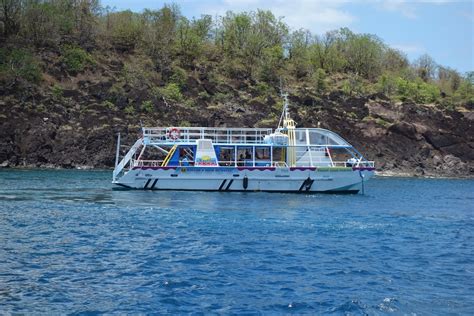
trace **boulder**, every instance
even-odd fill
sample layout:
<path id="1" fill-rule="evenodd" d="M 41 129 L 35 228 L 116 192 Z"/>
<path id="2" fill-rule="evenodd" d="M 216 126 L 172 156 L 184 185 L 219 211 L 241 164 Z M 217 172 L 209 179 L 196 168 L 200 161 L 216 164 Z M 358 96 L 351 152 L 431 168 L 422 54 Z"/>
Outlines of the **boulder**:
<path id="1" fill-rule="evenodd" d="M 404 122 L 400 122 L 395 124 L 394 124 L 389 127 L 388 130 L 390 132 L 405 136 L 406 137 L 415 140 L 419 140 L 421 139 L 419 133 L 418 135 L 414 125 L 409 123 Z"/>

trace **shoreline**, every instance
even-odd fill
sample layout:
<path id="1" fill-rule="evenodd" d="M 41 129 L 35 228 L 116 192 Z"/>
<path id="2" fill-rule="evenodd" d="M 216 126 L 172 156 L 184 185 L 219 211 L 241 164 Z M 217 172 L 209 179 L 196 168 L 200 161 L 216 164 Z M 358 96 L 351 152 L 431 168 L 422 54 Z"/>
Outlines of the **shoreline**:
<path id="1" fill-rule="evenodd" d="M 85 165 L 86 166 L 77 166 L 69 168 L 62 167 L 48 164 L 40 167 L 31 165 L 21 166 L 0 166 L 0 171 L 11 170 L 56 170 L 92 171 L 111 171 L 115 168 L 111 167 L 97 167 Z M 432 179 L 456 179 L 465 180 L 474 179 L 474 175 L 462 176 L 464 177 L 456 176 L 445 176 L 441 175 L 437 176 L 429 174 L 423 175 L 418 175 L 413 173 L 407 172 L 395 171 L 389 170 L 379 171 L 375 170 L 375 176 L 382 178 L 409 178 Z"/>

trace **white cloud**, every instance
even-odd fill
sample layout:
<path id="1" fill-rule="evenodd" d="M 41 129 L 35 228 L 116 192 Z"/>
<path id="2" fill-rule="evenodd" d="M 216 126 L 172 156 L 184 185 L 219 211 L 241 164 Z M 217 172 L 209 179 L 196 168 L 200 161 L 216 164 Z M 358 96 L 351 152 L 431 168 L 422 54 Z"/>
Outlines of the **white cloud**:
<path id="1" fill-rule="evenodd" d="M 437 5 L 441 5 L 456 2 L 456 0 L 378 0 L 371 2 L 374 3 L 380 8 L 384 10 L 396 12 L 400 13 L 404 16 L 411 19 L 417 18 L 417 10 L 420 5 L 432 4 Z"/>
<path id="2" fill-rule="evenodd" d="M 294 30 L 302 28 L 307 29 L 315 33 L 322 33 L 326 31 L 351 25 L 357 18 L 342 8 L 348 1 L 340 0 L 331 1 L 327 0 L 318 1 L 314 0 L 294 0 L 290 1 L 280 0 L 222 0 L 217 3 L 219 4 L 207 5 L 203 3 L 200 9 L 204 12 L 214 15 L 223 15 L 228 11 L 238 12 L 247 11 L 254 11 L 258 9 L 269 10 L 277 17 L 283 17 L 283 20 Z"/>
<path id="3" fill-rule="evenodd" d="M 424 51 L 425 50 L 423 46 L 416 44 L 391 44 L 390 47 L 394 48 L 406 53 L 411 54 L 416 53 L 420 53 Z"/>
<path id="4" fill-rule="evenodd" d="M 411 19 L 416 18 L 415 8 L 412 3 L 407 3 L 407 1 L 403 0 L 390 0 L 386 1 L 381 1 L 380 3 L 380 7 L 385 10 L 390 11 L 398 12 L 402 14 L 404 16 Z"/>

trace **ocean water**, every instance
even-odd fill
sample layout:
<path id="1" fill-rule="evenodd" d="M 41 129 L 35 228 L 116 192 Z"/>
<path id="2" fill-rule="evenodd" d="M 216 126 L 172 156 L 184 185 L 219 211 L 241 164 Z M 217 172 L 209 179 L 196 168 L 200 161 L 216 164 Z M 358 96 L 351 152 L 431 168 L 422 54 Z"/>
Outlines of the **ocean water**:
<path id="1" fill-rule="evenodd" d="M 109 171 L 78 171 L 0 170 L 0 314 L 94 314 L 98 313 L 143 314 L 339 314 L 359 315 L 402 314 L 421 315 L 474 314 L 474 181 L 395 178 L 376 178 L 366 183 L 366 195 L 308 195 L 268 193 L 176 192 L 112 190 Z"/>

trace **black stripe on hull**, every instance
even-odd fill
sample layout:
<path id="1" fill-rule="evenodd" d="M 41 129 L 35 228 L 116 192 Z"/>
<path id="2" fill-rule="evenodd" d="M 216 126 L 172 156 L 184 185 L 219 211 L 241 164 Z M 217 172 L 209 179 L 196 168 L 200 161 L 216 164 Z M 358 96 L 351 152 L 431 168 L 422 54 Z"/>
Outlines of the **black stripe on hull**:
<path id="1" fill-rule="evenodd" d="M 158 180 L 158 179 L 159 178 L 155 179 L 151 187 L 150 188 L 152 191 L 154 189 L 156 184 Z"/>
<path id="2" fill-rule="evenodd" d="M 225 191 L 228 191 L 232 184 L 234 180 L 232 179 L 231 179 L 225 189 Z"/>
<path id="3" fill-rule="evenodd" d="M 300 191 L 301 192 L 307 183 L 308 179 L 305 179 L 301 185 L 298 191 Z"/>
<path id="4" fill-rule="evenodd" d="M 224 180 L 223 181 L 220 186 L 218 190 L 219 191 L 221 191 L 225 184 L 227 180 L 226 179 Z"/>
<path id="5" fill-rule="evenodd" d="M 303 191 L 303 187 L 305 190 L 306 191 L 310 191 L 311 188 L 313 183 L 314 183 L 314 179 L 313 181 L 309 176 L 308 178 L 304 180 L 300 187 L 298 191 Z"/>
<path id="6" fill-rule="evenodd" d="M 151 181 L 153 179 L 148 179 L 144 187 L 144 189 L 147 189 L 147 187 Z"/>

